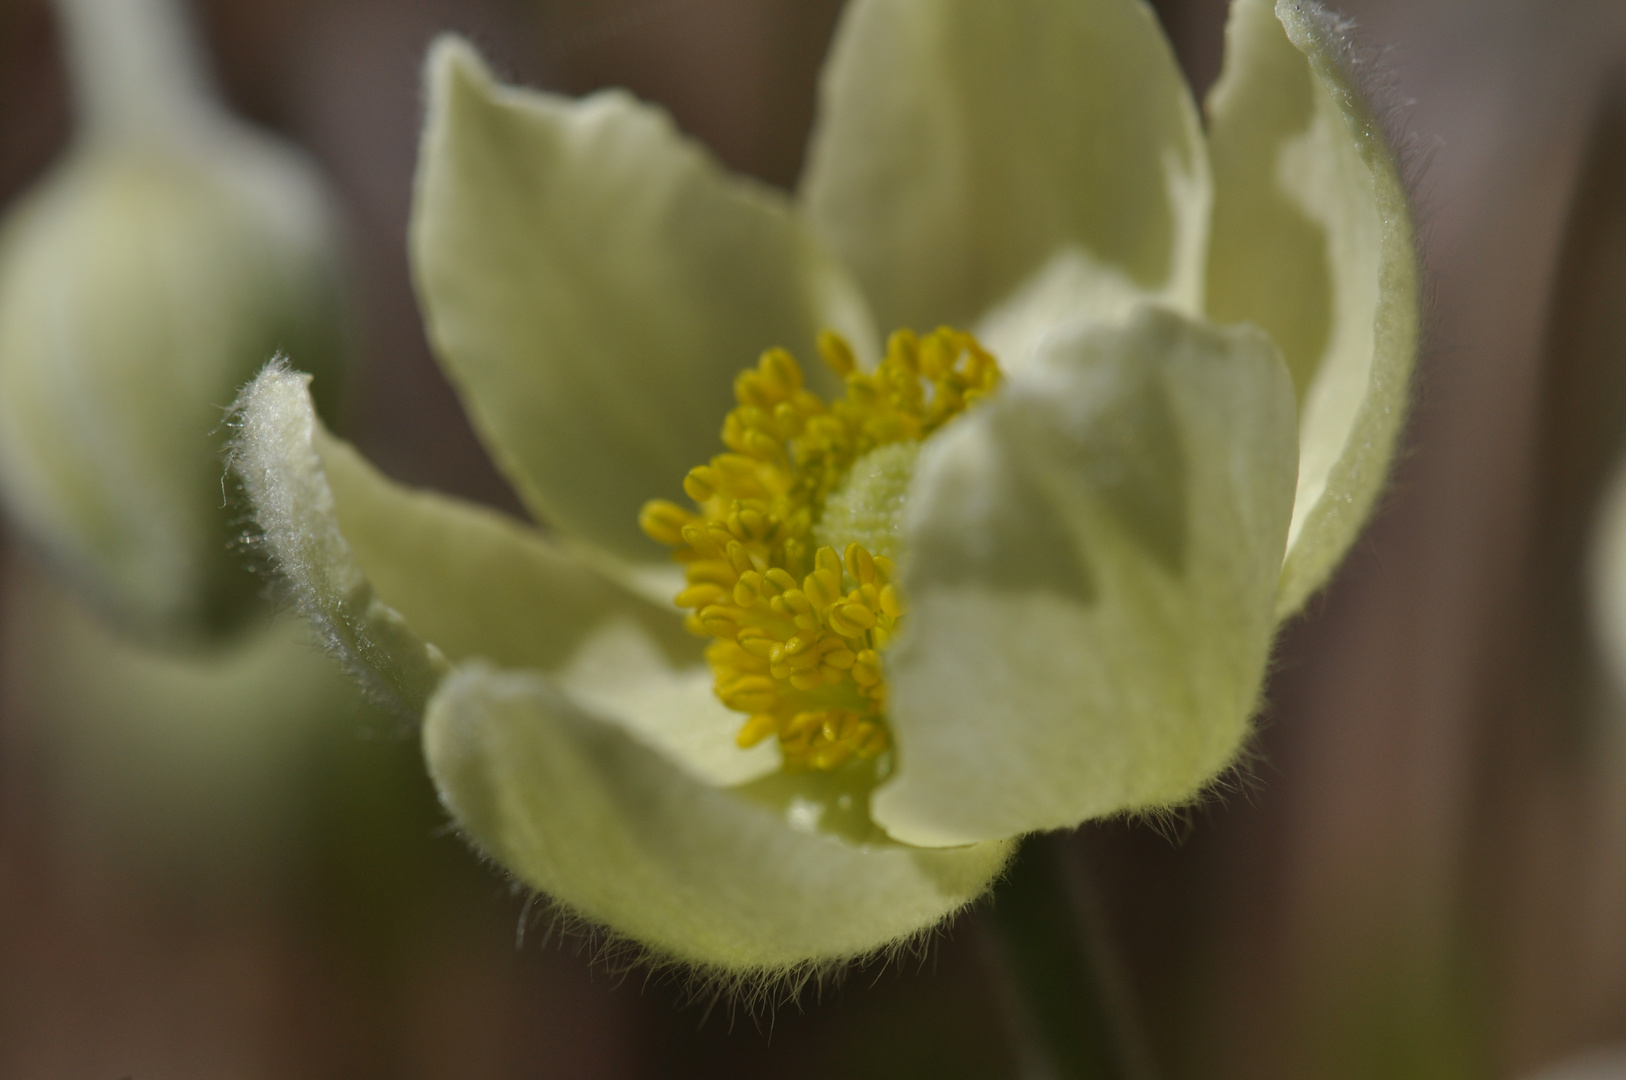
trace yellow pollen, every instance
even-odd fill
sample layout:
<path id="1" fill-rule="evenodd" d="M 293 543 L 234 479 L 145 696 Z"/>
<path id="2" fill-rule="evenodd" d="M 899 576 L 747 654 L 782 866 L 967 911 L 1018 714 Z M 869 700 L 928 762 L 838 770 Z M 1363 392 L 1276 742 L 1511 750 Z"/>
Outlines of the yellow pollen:
<path id="1" fill-rule="evenodd" d="M 817 342 L 823 361 L 845 380 L 845 396 L 829 404 L 805 387 L 799 363 L 784 349 L 771 349 L 734 380 L 736 405 L 721 429 L 726 451 L 688 472 L 683 485 L 696 510 L 658 499 L 644 505 L 639 523 L 649 537 L 675 548 L 674 558 L 685 566 L 687 586 L 675 599 L 692 633 L 714 639 L 705 651 L 721 701 L 747 716 L 736 738 L 742 748 L 776 736 L 788 771 L 827 770 L 877 757 L 889 748 L 883 652 L 907 612 L 891 559 L 854 541 L 835 546 L 814 542 L 828 498 L 843 487 L 856 462 L 883 446 L 920 442 L 997 388 L 1002 375 L 995 359 L 968 333 L 943 327 L 921 338 L 906 329 L 890 335 L 884 360 L 871 374 L 858 371 L 850 345 L 832 330 L 821 333 Z"/>

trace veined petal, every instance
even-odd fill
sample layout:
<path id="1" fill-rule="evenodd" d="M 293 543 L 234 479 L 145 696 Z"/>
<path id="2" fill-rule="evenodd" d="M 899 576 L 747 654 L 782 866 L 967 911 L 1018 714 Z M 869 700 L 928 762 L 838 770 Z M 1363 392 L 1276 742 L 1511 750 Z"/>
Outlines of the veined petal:
<path id="1" fill-rule="evenodd" d="M 432 49 L 428 64 L 429 110 L 420 158 L 411 239 L 414 268 L 430 338 L 494 458 L 532 511 L 565 534 L 633 567 L 669 566 L 666 551 L 641 534 L 637 512 L 650 497 L 681 498 L 685 471 L 715 453 L 719 423 L 733 403 L 732 379 L 768 348 L 781 345 L 812 358 L 816 333 L 827 325 L 841 330 L 863 349 L 874 337 L 856 289 L 772 190 L 725 173 L 700 146 L 679 134 L 666 114 L 613 90 L 578 101 L 497 85 L 467 43 L 446 37 Z"/>
<path id="2" fill-rule="evenodd" d="M 1206 153 L 1194 104 L 1153 11 L 1139 0 L 853 0 L 842 19 L 824 75 L 818 117 L 802 192 L 809 215 L 858 276 L 881 326 L 973 325 L 980 314 L 1031 281 L 1058 256 L 1072 250 L 1189 312 L 1200 309 L 1210 187 Z"/>
<path id="3" fill-rule="evenodd" d="M 524 881 L 575 911 L 668 957 L 732 973 L 772 973 L 864 954 L 932 926 L 984 892 L 1009 856 L 1008 841 L 938 852 L 887 844 L 860 845 L 793 829 L 783 816 L 755 801 L 698 783 L 616 728 L 580 708 L 541 676 L 524 672 L 496 672 L 470 665 L 449 678 L 431 703 L 423 733 L 425 755 L 444 802 L 473 841 Z"/>
<path id="4" fill-rule="evenodd" d="M 662 751 L 705 782 L 727 786 L 756 779 L 779 767 L 777 748 L 768 744 L 742 752 L 733 741 L 739 718 L 716 699 L 698 640 L 683 632 L 677 613 L 637 598 L 564 554 L 531 529 L 490 510 L 395 484 L 322 427 L 310 409 L 305 376 L 272 367 L 244 392 L 236 460 L 276 563 L 292 583 L 302 609 L 353 671 L 400 710 L 416 717 L 449 665 L 475 656 L 550 673 L 566 691 Z"/>
<path id="5" fill-rule="evenodd" d="M 1247 0 L 1236 0 L 1231 9 L 1225 69 L 1208 102 L 1215 178 L 1214 228 L 1209 275 L 1209 313 L 1219 321 L 1250 321 L 1273 334 L 1293 374 L 1301 403 L 1300 472 L 1278 612 L 1291 615 L 1338 565 L 1369 515 L 1384 482 L 1406 409 L 1410 375 L 1417 347 L 1420 297 L 1414 234 L 1406 193 L 1379 122 L 1351 79 L 1346 26 L 1309 0 Z"/>
<path id="6" fill-rule="evenodd" d="M 894 837 L 910 844 L 947 845 L 1075 824 L 1088 818 L 1188 801 L 1235 758 L 1256 706 L 1272 634 L 1275 591 L 1291 508 L 1296 459 L 1294 402 L 1290 378 L 1269 338 L 1251 327 L 1223 330 L 1146 307 L 1123 328 L 1082 327 L 1068 338 L 1053 337 L 1033 369 L 925 444 L 911 489 L 903 574 L 911 606 L 907 633 L 886 657 L 899 771 L 871 800 L 874 819 Z"/>

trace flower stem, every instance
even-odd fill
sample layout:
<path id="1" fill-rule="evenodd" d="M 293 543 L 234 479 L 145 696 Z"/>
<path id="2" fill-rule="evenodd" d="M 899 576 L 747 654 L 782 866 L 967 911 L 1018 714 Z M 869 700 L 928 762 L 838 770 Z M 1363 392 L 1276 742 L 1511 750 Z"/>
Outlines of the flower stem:
<path id="1" fill-rule="evenodd" d="M 182 0 L 55 0 L 81 132 L 96 137 L 148 137 L 172 133 L 214 113 L 214 100 L 210 78 Z"/>
<path id="2" fill-rule="evenodd" d="M 1077 851 L 1065 833 L 1030 837 L 984 913 L 1006 981 L 1007 1009 L 1021 1055 L 1024 1080 L 1153 1080 L 1155 1073 L 1140 1034 L 1101 910 Z"/>

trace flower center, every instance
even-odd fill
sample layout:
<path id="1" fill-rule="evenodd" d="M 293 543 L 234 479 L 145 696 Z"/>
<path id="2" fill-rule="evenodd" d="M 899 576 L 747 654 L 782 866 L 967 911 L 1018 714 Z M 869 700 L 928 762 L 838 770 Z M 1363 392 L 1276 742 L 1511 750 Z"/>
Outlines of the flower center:
<path id="1" fill-rule="evenodd" d="M 777 736 L 787 771 L 831 770 L 851 761 L 873 759 L 889 748 L 883 654 L 904 616 L 904 602 L 894 581 L 904 502 L 921 442 L 997 387 L 1001 374 L 996 360 L 969 334 L 943 327 L 923 337 L 902 329 L 889 338 L 885 358 L 873 373 L 858 372 L 848 343 L 830 330 L 817 343 L 824 361 L 845 381 L 845 396 L 829 404 L 805 387 L 801 368 L 787 350 L 771 349 L 734 381 L 737 406 L 727 415 L 721 435 L 728 451 L 691 470 L 683 483 L 696 511 L 659 499 L 646 504 L 639 518 L 646 535 L 676 548 L 675 557 L 685 568 L 688 585 L 676 598 L 691 632 L 714 639 L 706 652 L 722 702 L 747 716 L 736 739 L 743 748 Z"/>

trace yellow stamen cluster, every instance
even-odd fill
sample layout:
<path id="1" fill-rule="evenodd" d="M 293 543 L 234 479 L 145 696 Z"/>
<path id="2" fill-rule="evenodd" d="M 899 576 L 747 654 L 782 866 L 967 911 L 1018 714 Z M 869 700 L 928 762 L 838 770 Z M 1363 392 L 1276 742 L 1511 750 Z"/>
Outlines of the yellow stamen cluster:
<path id="1" fill-rule="evenodd" d="M 848 542 L 843 553 L 810 541 L 828 496 L 845 481 L 855 462 L 880 445 L 924 439 L 995 388 L 1001 376 L 996 360 L 968 333 L 942 328 L 920 338 L 906 329 L 892 334 L 883 361 L 873 373 L 859 372 L 847 342 L 829 330 L 820 335 L 817 347 L 826 363 L 845 380 L 845 397 L 830 404 L 805 388 L 801 367 L 785 349 L 771 349 L 734 381 L 737 406 L 727 415 L 721 436 L 729 451 L 690 471 L 683 485 L 699 512 L 659 499 L 644 506 L 639 523 L 652 539 L 674 546 L 689 583 L 675 603 L 690 610 L 688 629 L 714 640 L 706 651 L 724 704 L 748 716 L 736 739 L 743 748 L 776 734 L 788 770 L 826 770 L 881 754 L 890 745 L 885 720 L 886 686 L 880 654 L 895 634 L 904 610 L 891 560 Z"/>

